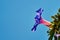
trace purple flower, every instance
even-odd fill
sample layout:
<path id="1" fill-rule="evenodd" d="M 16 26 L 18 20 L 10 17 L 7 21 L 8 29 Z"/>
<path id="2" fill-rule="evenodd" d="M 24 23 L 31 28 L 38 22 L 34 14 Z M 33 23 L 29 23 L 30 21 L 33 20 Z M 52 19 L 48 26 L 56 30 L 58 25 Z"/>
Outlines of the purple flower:
<path id="1" fill-rule="evenodd" d="M 44 24 L 44 25 L 49 27 L 49 29 L 52 24 L 48 21 L 44 19 L 43 19 L 41 15 L 42 15 L 43 9 L 41 8 L 36 11 L 37 13 L 35 17 L 35 23 L 32 29 L 30 30 L 32 31 L 36 31 L 37 26 L 40 24 Z"/>
<path id="2" fill-rule="evenodd" d="M 32 31 L 36 31 L 36 29 L 38 25 L 39 23 L 40 25 L 40 20 L 42 19 L 41 15 L 43 11 L 43 9 L 41 8 L 36 11 L 37 13 L 35 19 L 35 23 L 32 29 L 30 30 Z"/>

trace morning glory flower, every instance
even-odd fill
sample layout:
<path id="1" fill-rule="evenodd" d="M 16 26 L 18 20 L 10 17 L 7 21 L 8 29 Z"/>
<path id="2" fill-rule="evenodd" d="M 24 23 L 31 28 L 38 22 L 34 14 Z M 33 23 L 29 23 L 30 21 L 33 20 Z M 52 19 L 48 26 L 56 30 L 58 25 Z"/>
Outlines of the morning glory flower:
<path id="1" fill-rule="evenodd" d="M 44 25 L 49 27 L 51 24 L 50 22 L 42 18 L 42 16 L 41 16 L 43 11 L 45 11 L 41 8 L 36 11 L 37 13 L 35 17 L 35 23 L 32 29 L 30 30 L 32 31 L 36 31 L 37 26 L 40 24 L 44 24 Z"/>

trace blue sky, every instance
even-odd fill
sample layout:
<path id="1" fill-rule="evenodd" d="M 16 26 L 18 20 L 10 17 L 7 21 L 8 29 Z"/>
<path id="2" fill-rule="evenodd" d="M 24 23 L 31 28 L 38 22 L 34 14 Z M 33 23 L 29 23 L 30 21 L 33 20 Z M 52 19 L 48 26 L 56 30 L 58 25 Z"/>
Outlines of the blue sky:
<path id="1" fill-rule="evenodd" d="M 52 21 L 51 16 L 57 13 L 58 8 L 60 8 L 60 0 L 3 0 L 0 2 L 1 6 L 0 4 L 1 9 L 0 16 L 0 40 L 48 40 L 48 34 L 47 33 L 48 27 L 44 26 L 45 25 L 40 24 L 35 32 L 32 32 L 31 29 L 33 26 L 35 21 L 34 20 L 34 16 L 35 18 L 36 12 L 34 12 L 40 8 L 40 7 L 44 9 L 44 11 L 42 15 L 44 19 L 49 20 L 47 21 Z"/>

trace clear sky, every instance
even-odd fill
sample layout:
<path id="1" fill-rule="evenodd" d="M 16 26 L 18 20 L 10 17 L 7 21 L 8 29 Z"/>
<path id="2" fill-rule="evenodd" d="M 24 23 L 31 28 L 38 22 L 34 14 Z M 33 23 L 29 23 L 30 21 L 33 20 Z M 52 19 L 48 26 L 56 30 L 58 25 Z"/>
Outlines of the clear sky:
<path id="1" fill-rule="evenodd" d="M 32 26 L 33 27 L 35 20 L 34 22 L 34 18 L 36 14 L 36 12 L 34 12 L 40 8 L 40 7 L 44 9 L 44 11 L 42 15 L 43 18 L 49 21 L 52 21 L 51 16 L 57 13 L 58 8 L 60 8 L 60 0 L 1 0 L 0 2 L 1 6 L 0 4 L 1 9 L 0 7 L 1 11 L 0 9 L 1 13 L 0 11 L 0 40 L 48 40 L 48 34 L 47 33 L 48 27 L 47 27 L 43 25 L 42 24 L 38 26 L 36 31 L 34 32 L 31 31 Z"/>

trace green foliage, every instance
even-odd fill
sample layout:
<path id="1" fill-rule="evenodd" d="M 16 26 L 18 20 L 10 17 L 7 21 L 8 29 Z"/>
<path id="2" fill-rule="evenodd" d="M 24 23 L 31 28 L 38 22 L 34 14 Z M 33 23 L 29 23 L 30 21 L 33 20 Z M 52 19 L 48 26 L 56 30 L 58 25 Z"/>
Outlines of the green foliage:
<path id="1" fill-rule="evenodd" d="M 52 40 L 54 36 L 54 34 L 60 34 L 60 9 L 59 7 L 58 12 L 56 15 L 52 16 L 51 16 L 53 20 L 51 23 L 54 24 L 52 26 L 53 28 L 48 30 L 47 32 L 49 36 L 49 39 L 47 40 Z"/>

